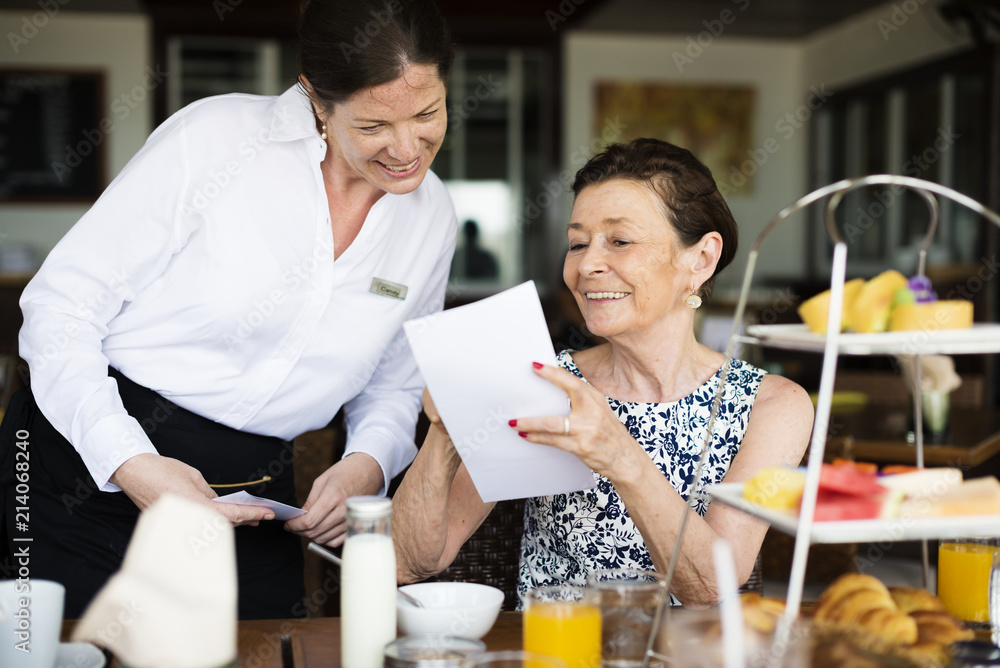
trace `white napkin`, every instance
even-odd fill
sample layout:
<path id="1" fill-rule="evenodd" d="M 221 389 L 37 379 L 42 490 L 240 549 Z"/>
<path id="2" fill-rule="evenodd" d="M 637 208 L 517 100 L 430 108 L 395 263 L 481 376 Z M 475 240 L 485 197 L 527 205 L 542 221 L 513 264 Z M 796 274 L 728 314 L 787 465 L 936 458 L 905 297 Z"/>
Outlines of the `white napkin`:
<path id="1" fill-rule="evenodd" d="M 950 393 L 961 385 L 961 378 L 954 370 L 954 361 L 950 356 L 942 355 L 923 355 L 921 359 L 921 392 L 935 392 Z M 908 390 L 912 393 L 914 385 L 914 355 L 897 355 L 904 381 Z"/>
<path id="2" fill-rule="evenodd" d="M 226 518 L 207 507 L 177 496 L 165 495 L 141 514 L 120 570 L 109 581 L 88 608 L 73 633 L 73 642 L 85 641 L 110 648 L 122 664 L 134 668 L 216 668 L 233 662 L 236 656 L 237 628 L 237 578 L 233 529 Z"/>

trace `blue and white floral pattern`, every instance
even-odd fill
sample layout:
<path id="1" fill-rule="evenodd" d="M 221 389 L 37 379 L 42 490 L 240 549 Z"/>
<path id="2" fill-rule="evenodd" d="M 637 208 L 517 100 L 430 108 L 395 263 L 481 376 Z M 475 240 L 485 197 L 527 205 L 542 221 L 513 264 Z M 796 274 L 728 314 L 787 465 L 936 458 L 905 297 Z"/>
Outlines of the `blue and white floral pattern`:
<path id="1" fill-rule="evenodd" d="M 528 499 L 525 508 L 525 530 L 521 545 L 518 590 L 519 600 L 529 590 L 541 585 L 561 583 L 584 584 L 589 572 L 604 568 L 636 568 L 653 570 L 653 562 L 639 533 L 611 482 L 595 472 L 596 486 L 593 490 Z M 652 404 L 624 402 L 608 398 L 608 403 L 619 419 L 683 498 L 688 499 L 693 476 L 702 447 L 721 373 L 720 369 L 715 375 L 690 395 L 673 402 Z M 716 419 L 710 454 L 697 488 L 722 481 L 742 441 L 756 394 L 765 372 L 743 361 L 734 359 L 726 382 L 719 415 Z M 584 380 L 569 351 L 562 351 L 557 358 L 558 363 Z M 695 509 L 704 517 L 709 500 L 697 500 Z"/>

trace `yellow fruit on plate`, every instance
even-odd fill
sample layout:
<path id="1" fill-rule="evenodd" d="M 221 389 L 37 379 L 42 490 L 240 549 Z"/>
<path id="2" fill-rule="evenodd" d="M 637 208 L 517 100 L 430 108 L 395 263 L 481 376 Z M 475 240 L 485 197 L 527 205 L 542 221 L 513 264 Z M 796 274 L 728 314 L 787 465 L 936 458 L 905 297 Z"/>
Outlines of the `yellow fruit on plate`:
<path id="1" fill-rule="evenodd" d="M 943 300 L 934 302 L 903 304 L 898 305 L 892 309 L 889 320 L 888 329 L 892 331 L 923 330 L 958 329 L 968 328 L 972 326 L 973 316 L 973 305 L 971 301 L 957 300 Z"/>
<path id="2" fill-rule="evenodd" d="M 870 333 L 886 331 L 895 294 L 898 289 L 907 286 L 907 279 L 899 272 L 895 270 L 888 270 L 868 281 L 861 289 L 854 300 L 849 310 L 849 323 L 852 330 L 859 333 Z"/>
<path id="3" fill-rule="evenodd" d="M 798 508 L 802 495 L 805 483 L 805 475 L 797 471 L 783 467 L 769 467 L 761 470 L 752 478 L 745 483 L 743 490 L 743 498 L 758 505 L 779 510 L 790 510 Z"/>
<path id="4" fill-rule="evenodd" d="M 826 290 L 803 302 L 798 309 L 798 313 L 811 332 L 819 334 L 825 334 L 827 330 L 827 322 L 831 291 Z M 844 284 L 844 298 L 842 310 L 842 317 L 841 330 L 847 329 L 850 325 L 848 315 L 849 309 L 858 294 L 865 283 L 864 279 L 858 278 L 849 281 Z"/>

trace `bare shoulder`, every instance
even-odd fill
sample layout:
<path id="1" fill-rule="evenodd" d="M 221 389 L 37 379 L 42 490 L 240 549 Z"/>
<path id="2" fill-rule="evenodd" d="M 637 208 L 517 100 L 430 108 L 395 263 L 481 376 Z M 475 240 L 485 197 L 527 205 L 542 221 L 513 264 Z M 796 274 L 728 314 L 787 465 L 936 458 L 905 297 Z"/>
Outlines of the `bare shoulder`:
<path id="1" fill-rule="evenodd" d="M 812 413 L 812 402 L 807 393 L 800 385 L 785 377 L 767 373 L 761 381 L 754 404 L 755 408 L 762 405 L 775 403 L 784 404 L 788 403 L 785 408 L 805 409 Z"/>
<path id="2" fill-rule="evenodd" d="M 797 383 L 781 376 L 769 375 L 764 377 L 758 390 L 750 416 L 747 432 L 748 441 L 766 444 L 771 448 L 778 444 L 786 445 L 784 458 L 788 463 L 797 464 L 808 443 L 813 423 L 814 409 L 807 392 Z"/>

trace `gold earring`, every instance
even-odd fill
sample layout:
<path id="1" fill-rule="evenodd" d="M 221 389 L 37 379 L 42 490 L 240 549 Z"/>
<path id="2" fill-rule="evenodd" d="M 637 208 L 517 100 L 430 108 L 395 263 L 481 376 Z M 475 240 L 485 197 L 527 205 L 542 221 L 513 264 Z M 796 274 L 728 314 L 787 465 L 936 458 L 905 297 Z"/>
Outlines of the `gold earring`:
<path id="1" fill-rule="evenodd" d="M 693 309 L 698 309 L 702 304 L 702 298 L 698 294 L 692 293 L 687 297 L 686 301 L 687 305 Z"/>
<path id="2" fill-rule="evenodd" d="M 321 138 L 324 140 L 328 139 L 327 138 L 327 124 L 323 122 L 321 130 Z"/>

